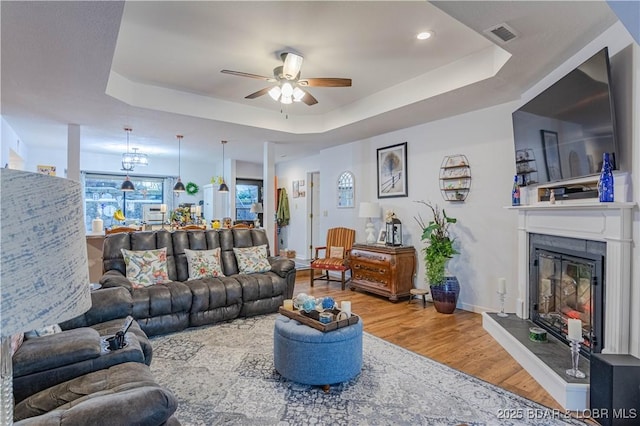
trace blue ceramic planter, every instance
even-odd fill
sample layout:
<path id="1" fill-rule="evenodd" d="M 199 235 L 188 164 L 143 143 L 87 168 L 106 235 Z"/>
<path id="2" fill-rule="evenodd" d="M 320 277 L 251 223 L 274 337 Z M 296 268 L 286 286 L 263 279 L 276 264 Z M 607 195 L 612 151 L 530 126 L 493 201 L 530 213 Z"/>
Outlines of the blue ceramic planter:
<path id="1" fill-rule="evenodd" d="M 430 288 L 433 301 L 437 312 L 447 314 L 452 314 L 455 310 L 460 290 L 460 286 L 457 277 L 453 276 L 447 276 L 445 279 L 444 284 L 440 285 L 431 285 Z"/>

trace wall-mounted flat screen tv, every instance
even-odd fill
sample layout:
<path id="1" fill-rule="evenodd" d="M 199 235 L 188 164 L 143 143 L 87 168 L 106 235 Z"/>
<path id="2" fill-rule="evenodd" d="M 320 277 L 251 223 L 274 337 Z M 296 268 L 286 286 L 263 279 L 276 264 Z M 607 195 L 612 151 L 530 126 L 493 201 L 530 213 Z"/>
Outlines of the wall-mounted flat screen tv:
<path id="1" fill-rule="evenodd" d="M 515 149 L 516 171 L 520 185 L 528 185 L 565 180 L 598 174 L 601 170 L 604 152 L 611 153 L 614 160 L 614 170 L 617 150 L 614 109 L 613 108 L 608 50 L 604 48 L 530 101 L 512 114 Z"/>

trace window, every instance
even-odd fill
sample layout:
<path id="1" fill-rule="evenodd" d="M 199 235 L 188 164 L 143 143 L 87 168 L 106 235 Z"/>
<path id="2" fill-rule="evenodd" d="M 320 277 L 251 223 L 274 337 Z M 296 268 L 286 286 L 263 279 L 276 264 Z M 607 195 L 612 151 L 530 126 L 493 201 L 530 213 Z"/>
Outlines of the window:
<path id="1" fill-rule="evenodd" d="M 251 213 L 251 208 L 254 203 L 262 203 L 262 195 L 263 181 L 261 180 L 247 179 L 236 179 L 236 221 L 253 221 L 258 217 L 262 221 L 262 213 Z"/>
<path id="2" fill-rule="evenodd" d="M 126 218 L 126 224 L 143 222 L 145 205 L 156 204 L 162 204 L 164 199 L 165 178 L 157 177 L 129 176 L 136 189 L 132 192 L 124 192 L 119 189 L 125 177 L 124 175 L 118 175 L 83 173 L 85 201 L 85 225 L 87 230 L 91 230 L 91 223 L 94 218 L 102 218 L 105 227 L 110 227 L 119 223 L 113 217 L 114 212 L 119 208 L 123 211 Z"/>

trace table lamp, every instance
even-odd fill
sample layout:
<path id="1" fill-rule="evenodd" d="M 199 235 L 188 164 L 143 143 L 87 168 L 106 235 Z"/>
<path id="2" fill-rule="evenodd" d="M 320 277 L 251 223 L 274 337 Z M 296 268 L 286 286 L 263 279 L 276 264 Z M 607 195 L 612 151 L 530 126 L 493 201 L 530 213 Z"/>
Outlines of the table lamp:
<path id="1" fill-rule="evenodd" d="M 70 319 L 87 311 L 91 306 L 82 188 L 80 182 L 58 177 L 7 169 L 0 169 L 0 189 L 1 195 L 0 230 L 1 352 L 1 390 L 0 424 L 13 425 L 13 401 L 12 364 L 10 342 L 12 335 L 58 323 Z"/>
<path id="2" fill-rule="evenodd" d="M 359 208 L 359 217 L 368 219 L 366 226 L 365 231 L 367 235 L 366 241 L 368 244 L 372 244 L 376 242 L 375 229 L 374 225 L 371 219 L 375 217 L 380 217 L 380 207 L 378 203 L 366 202 L 361 202 Z"/>
<path id="3" fill-rule="evenodd" d="M 250 212 L 256 214 L 256 217 L 254 221 L 254 227 L 259 229 L 260 225 L 260 218 L 259 214 L 263 213 L 263 208 L 262 203 L 255 202 L 257 203 L 253 203 L 250 209 Z"/>

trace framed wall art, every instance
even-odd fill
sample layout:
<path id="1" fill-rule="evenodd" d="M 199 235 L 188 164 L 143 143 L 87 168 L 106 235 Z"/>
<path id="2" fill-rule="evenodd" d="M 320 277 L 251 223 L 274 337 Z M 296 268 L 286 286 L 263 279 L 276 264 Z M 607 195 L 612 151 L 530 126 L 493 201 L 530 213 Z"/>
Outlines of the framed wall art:
<path id="1" fill-rule="evenodd" d="M 407 197 L 408 193 L 407 182 L 408 182 L 407 171 L 407 142 L 377 149 L 377 174 L 378 198 Z"/>
<path id="2" fill-rule="evenodd" d="M 562 180 L 562 175 L 559 150 L 558 141 L 558 136 L 557 132 L 545 130 L 541 130 L 541 135 L 544 155 L 545 165 L 548 177 L 550 181 Z"/>

